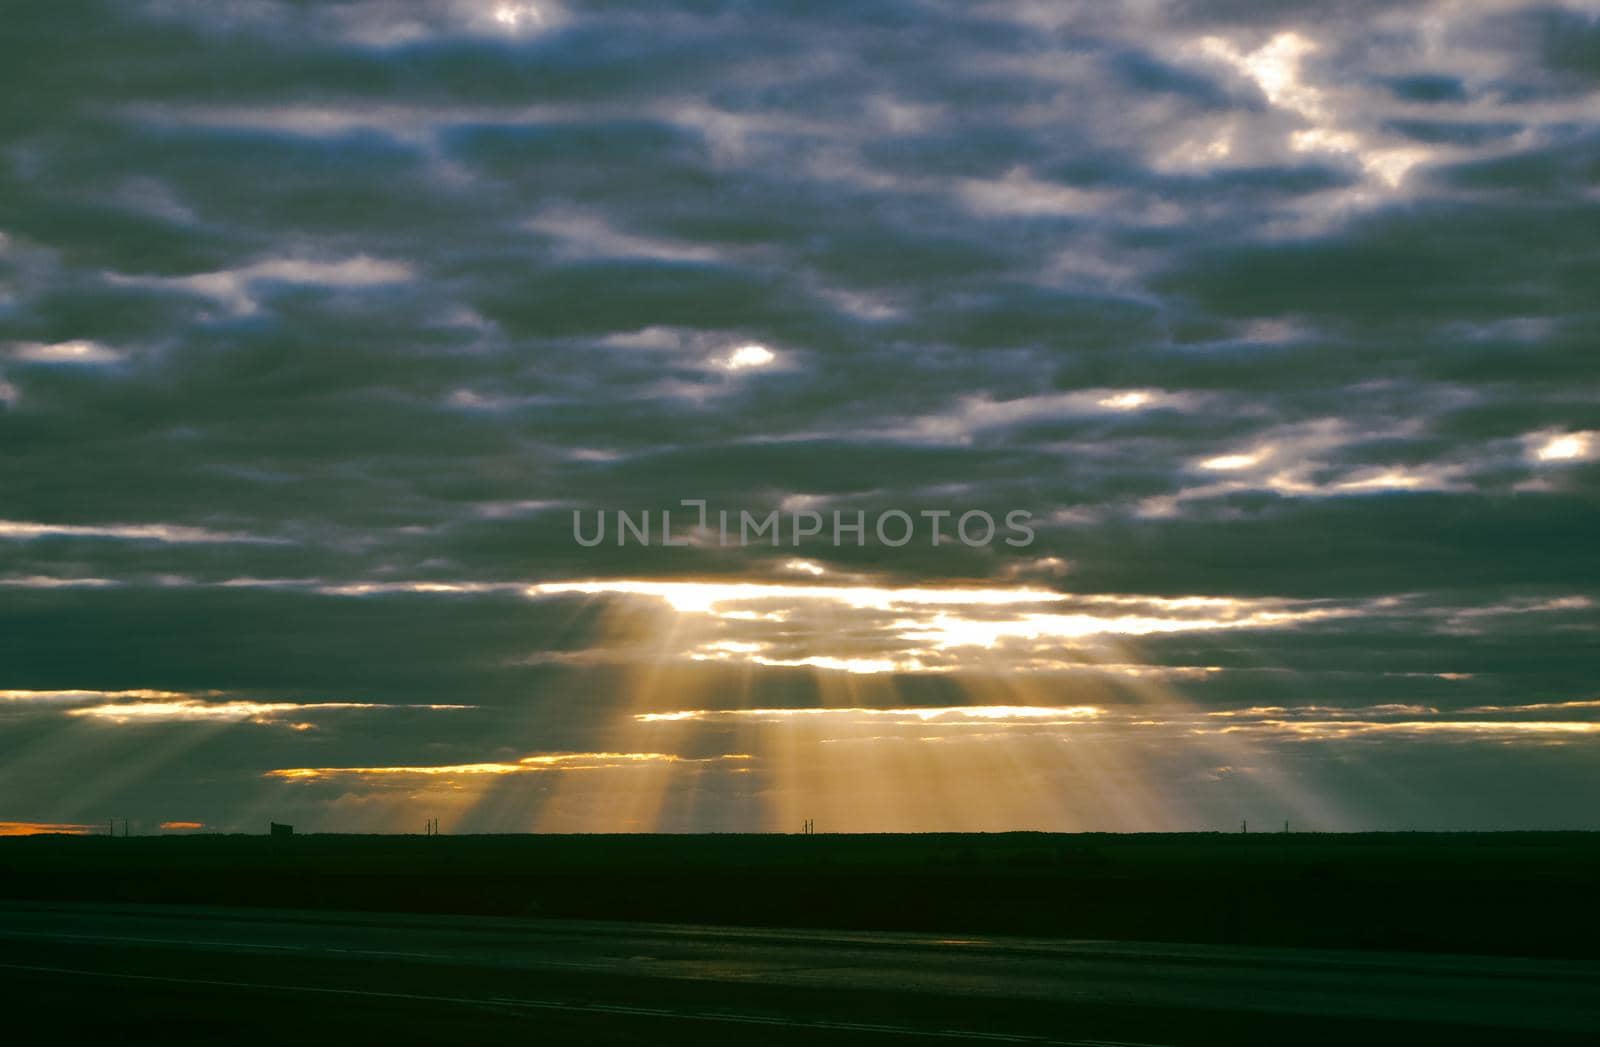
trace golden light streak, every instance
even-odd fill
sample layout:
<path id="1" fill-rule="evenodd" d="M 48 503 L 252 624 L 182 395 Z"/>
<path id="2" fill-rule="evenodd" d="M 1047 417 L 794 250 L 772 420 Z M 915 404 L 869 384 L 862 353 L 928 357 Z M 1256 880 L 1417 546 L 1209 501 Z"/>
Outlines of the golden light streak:
<path id="1" fill-rule="evenodd" d="M 259 724 L 282 723 L 287 716 L 313 714 L 324 711 L 395 709 L 452 710 L 471 708 L 459 705 L 404 706 L 391 704 L 335 701 L 315 703 L 247 701 L 243 700 L 207 701 L 186 697 L 167 700 L 126 701 L 72 708 L 65 711 L 68 716 L 85 717 L 120 725 L 155 722 L 250 722 Z M 289 724 L 298 728 L 310 725 Z"/>
<path id="2" fill-rule="evenodd" d="M 304 712 L 315 709 L 367 709 L 379 707 L 368 703 L 325 703 L 314 706 L 297 703 L 267 703 L 243 701 L 210 702 L 185 700 L 118 703 L 67 709 L 67 715 L 105 720 L 119 724 L 154 721 L 202 721 L 211 720 L 264 722 L 281 718 L 284 714 Z"/>
<path id="3" fill-rule="evenodd" d="M 42 823 L 11 821 L 0 821 L 0 837 L 27 836 L 45 834 L 87 835 L 95 832 L 104 826 L 93 826 L 78 824 Z"/>
<path id="4" fill-rule="evenodd" d="M 666 713 L 640 714 L 634 718 L 641 723 L 725 720 L 750 718 L 776 720 L 805 717 L 828 717 L 889 718 L 905 722 L 951 720 L 974 722 L 994 720 L 1067 721 L 1094 719 L 1105 715 L 1105 709 L 1095 706 L 1070 706 L 1062 707 L 993 705 L 989 706 L 905 707 L 895 708 L 842 707 L 766 708 L 715 710 L 683 710 Z"/>
<path id="5" fill-rule="evenodd" d="M 1513 706 L 1493 705 L 1475 706 L 1460 711 L 1469 714 L 1494 713 L 1519 713 L 1567 709 L 1600 709 L 1600 699 L 1588 699 L 1558 702 L 1533 703 Z"/>
<path id="6" fill-rule="evenodd" d="M 854 608 L 887 610 L 899 605 L 922 606 L 1005 606 L 1063 600 L 1062 594 L 1036 589 L 898 588 L 860 586 L 804 585 L 776 583 L 667 581 L 621 579 L 542 583 L 527 587 L 531 596 L 568 593 L 641 595 L 662 599 L 678 612 L 713 613 L 721 604 L 772 601 L 830 601 Z"/>
<path id="7" fill-rule="evenodd" d="M 938 649 L 961 647 L 995 648 L 1004 640 L 1075 639 L 1104 635 L 1137 636 L 1203 630 L 1262 628 L 1334 617 L 1338 612 L 1331 610 L 1276 611 L 1262 610 L 1225 617 L 1201 618 L 1166 618 L 1136 615 L 1124 615 L 1104 617 L 1084 614 L 1024 614 L 1009 620 L 962 619 L 951 615 L 937 614 L 925 625 L 905 630 L 903 635 L 924 641 Z"/>
<path id="8" fill-rule="evenodd" d="M 1268 719 L 1290 715 L 1337 717 L 1362 717 L 1382 715 L 1409 715 L 1436 714 L 1440 711 L 1436 707 L 1407 704 L 1385 704 L 1372 706 L 1345 708 L 1317 705 L 1291 707 L 1277 706 L 1255 706 L 1247 708 L 1209 711 L 1204 715 L 1215 718 L 1245 718 Z"/>
<path id="9" fill-rule="evenodd" d="M 1353 721 L 1349 720 L 1301 721 L 1268 720 L 1253 724 L 1238 724 L 1216 729 L 1223 733 L 1249 732 L 1286 734 L 1324 740 L 1339 739 L 1362 735 L 1385 734 L 1426 734 L 1430 733 L 1480 735 L 1579 735 L 1600 733 L 1600 723 L 1581 721 L 1461 721 L 1457 720 L 1401 721 Z"/>
<path id="10" fill-rule="evenodd" d="M 752 759 L 748 754 L 726 754 L 698 759 L 658 752 L 606 753 L 576 753 L 542 754 L 524 757 L 514 762 L 488 762 L 441 765 L 363 766 L 276 769 L 265 772 L 265 777 L 297 781 L 323 780 L 348 777 L 356 778 L 379 777 L 459 777 L 511 775 L 558 771 L 611 769 L 633 765 L 657 763 L 689 763 L 719 761 L 740 761 Z"/>
<path id="11" fill-rule="evenodd" d="M 136 700 L 145 701 L 160 701 L 165 700 L 184 701 L 216 696 L 222 693 L 217 691 L 195 692 L 182 692 L 147 689 L 116 690 L 112 691 L 80 689 L 54 690 L 11 690 L 0 690 L 0 700 L 12 702 L 63 702 Z"/>
<path id="12" fill-rule="evenodd" d="M 796 668 L 806 667 L 857 674 L 874 674 L 901 671 L 913 671 L 923 668 L 922 663 L 915 659 L 898 660 L 894 659 L 847 658 L 822 655 L 815 655 L 790 659 L 753 655 L 751 659 L 761 665 Z"/>

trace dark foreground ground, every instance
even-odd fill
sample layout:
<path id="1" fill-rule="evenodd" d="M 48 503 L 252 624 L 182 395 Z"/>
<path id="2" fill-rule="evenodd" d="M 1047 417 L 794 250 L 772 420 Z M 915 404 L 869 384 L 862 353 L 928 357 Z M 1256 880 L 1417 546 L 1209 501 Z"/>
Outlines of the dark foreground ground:
<path id="1" fill-rule="evenodd" d="M 1063 941 L 1033 937 L 940 936 L 889 932 L 833 932 L 487 917 L 46 903 L 0 903 L 0 985 L 8 1027 L 34 1030 L 19 1043 L 459 1043 L 863 1045 L 950 1044 L 1181 1045 L 1592 1044 L 1600 1024 L 1600 965 L 1588 962 L 1247 947 Z"/>
<path id="2" fill-rule="evenodd" d="M 836 1044 L 1007 1043 L 1076 1045 L 1590 1043 L 1600 1040 L 1600 836 L 1586 834 L 1005 836 L 640 836 L 0 838 L 0 992 L 8 1014 L 59 1043 L 459 1043 L 474 1040 L 588 1044 Z"/>
<path id="3" fill-rule="evenodd" d="M 35 837 L 0 839 L 0 899 L 251 906 L 839 929 L 1021 935 L 1224 944 L 1425 951 L 1591 959 L 1600 951 L 1600 833 L 1063 835 L 1019 833 L 987 835 L 436 836 L 299 836 Z"/>

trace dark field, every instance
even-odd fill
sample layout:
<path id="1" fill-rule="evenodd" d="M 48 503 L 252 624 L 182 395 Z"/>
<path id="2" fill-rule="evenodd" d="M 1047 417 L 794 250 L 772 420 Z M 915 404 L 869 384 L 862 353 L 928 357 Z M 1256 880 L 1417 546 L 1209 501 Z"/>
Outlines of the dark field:
<path id="1" fill-rule="evenodd" d="M 1600 932 L 1600 833 L 1017 835 L 396 836 L 304 835 L 300 836 L 36 837 L 0 839 L 0 899 L 173 903 L 638 920 L 737 925 L 950 932 L 1577 957 L 1592 957 Z"/>

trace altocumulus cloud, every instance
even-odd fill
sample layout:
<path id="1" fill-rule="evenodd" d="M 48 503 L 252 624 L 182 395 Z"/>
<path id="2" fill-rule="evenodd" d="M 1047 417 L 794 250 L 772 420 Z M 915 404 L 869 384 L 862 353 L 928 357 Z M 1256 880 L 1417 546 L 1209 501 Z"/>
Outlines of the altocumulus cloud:
<path id="1" fill-rule="evenodd" d="M 848 755 L 873 743 L 936 776 L 942 748 L 991 738 L 1038 763 L 1019 790 L 1074 796 L 1072 803 L 956 812 L 959 827 L 1189 827 L 1293 814 L 1333 826 L 1591 824 L 1595 771 L 1596 388 L 1600 8 L 1593 4 L 1088 3 L 670 4 L 362 0 L 328 3 L 68 0 L 10 12 L 0 43 L 0 660 L 0 818 L 68 832 L 133 809 L 156 825 L 256 828 L 269 812 L 330 829 L 409 825 L 401 785 L 425 784 L 462 827 L 757 827 L 815 783 L 749 739 L 751 709 L 759 732 L 794 731 L 842 781 L 878 781 Z M 578 547 L 572 512 L 675 509 L 685 497 L 753 512 L 1029 509 L 1037 538 L 1027 549 L 879 545 Z M 1130 782 L 1073 762 L 1087 737 L 1144 771 Z M 1045 709 L 1008 719 L 898 710 Z"/>

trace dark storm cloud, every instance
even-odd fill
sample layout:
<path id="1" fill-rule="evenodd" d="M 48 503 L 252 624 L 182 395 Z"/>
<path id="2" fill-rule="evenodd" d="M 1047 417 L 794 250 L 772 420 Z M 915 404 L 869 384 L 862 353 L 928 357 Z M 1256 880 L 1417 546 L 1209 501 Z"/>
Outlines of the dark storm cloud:
<path id="1" fill-rule="evenodd" d="M 1338 616 L 1274 626 L 1160 634 L 1129 640 L 1131 662 L 1199 673 L 1178 686 L 1203 707 L 1423 701 L 1441 707 L 1583 698 L 1594 662 L 1596 379 L 1597 20 L 1592 6 L 1172 2 L 1133 10 L 1100 4 L 558 4 L 153 1 L 43 4 L 10 15 L 0 39 L 0 689 L 165 689 L 271 701 L 473 705 L 452 715 L 330 711 L 304 732 L 254 722 L 109 727 L 34 705 L 0 717 L 7 750 L 78 744 L 110 761 L 168 737 L 192 781 L 227 766 L 241 805 L 271 768 L 478 762 L 595 746 L 632 685 L 626 666 L 666 611 L 623 595 L 529 597 L 521 586 L 577 578 L 796 579 L 795 556 L 861 584 L 1043 585 L 1066 593 L 1327 603 Z M 683 497 L 731 510 L 1029 509 L 1039 537 L 1028 549 L 864 545 L 583 549 L 572 540 L 572 511 L 676 509 Z M 780 707 L 822 701 L 810 669 L 713 664 L 713 690 Z M 97 818 L 94 797 L 51 805 L 53 769 L 30 764 L 24 818 Z M 856 607 L 846 655 L 891 657 L 902 628 Z M 805 621 L 731 636 L 796 660 L 817 640 Z M 960 686 L 912 675 L 898 683 L 912 703 L 958 702 Z M 1110 687 L 1079 674 L 1057 697 Z M 735 367 L 747 344 L 772 357 Z"/>

